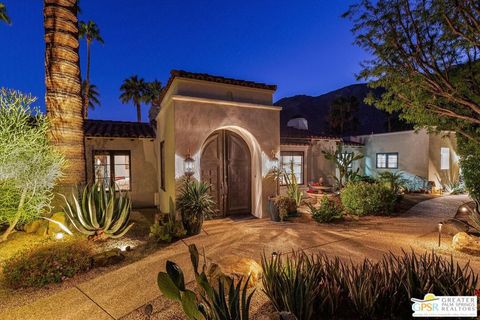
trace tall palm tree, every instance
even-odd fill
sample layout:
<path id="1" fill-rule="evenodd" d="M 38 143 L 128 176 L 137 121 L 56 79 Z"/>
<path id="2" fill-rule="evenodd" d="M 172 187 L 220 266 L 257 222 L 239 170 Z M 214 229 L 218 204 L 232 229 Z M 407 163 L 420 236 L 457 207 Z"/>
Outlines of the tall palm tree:
<path id="1" fill-rule="evenodd" d="M 122 103 L 129 103 L 131 100 L 136 108 L 137 114 L 137 121 L 141 123 L 141 103 L 144 99 L 147 85 L 143 78 L 139 78 L 135 75 L 125 79 L 120 88 L 121 92 L 120 99 Z"/>
<path id="2" fill-rule="evenodd" d="M 100 30 L 96 23 L 90 20 L 86 23 L 82 21 L 79 25 L 79 35 L 80 39 L 84 38 L 86 40 L 87 48 L 87 59 L 86 82 L 85 91 L 83 92 L 84 108 L 84 117 L 88 118 L 89 101 L 90 77 L 91 52 L 91 45 L 95 40 L 103 45 L 104 41 L 100 34 Z"/>
<path id="3" fill-rule="evenodd" d="M 11 24 L 11 21 L 7 13 L 7 10 L 5 5 L 4 4 L 0 2 L 0 20 L 1 22 L 5 22 L 7 24 Z"/>
<path id="4" fill-rule="evenodd" d="M 100 100 L 100 94 L 97 86 L 89 82 L 88 87 L 88 108 L 92 110 L 94 110 L 101 105 Z M 84 99 L 87 85 L 87 81 L 85 79 L 82 83 L 82 95 L 83 105 L 85 105 L 85 101 Z"/>
<path id="5" fill-rule="evenodd" d="M 150 105 L 149 114 L 149 118 L 150 122 L 154 121 L 160 109 L 160 101 L 159 99 L 163 88 L 161 82 L 157 80 L 153 80 L 155 81 L 149 82 L 146 84 L 146 88 L 143 100 L 145 103 Z"/>
<path id="6" fill-rule="evenodd" d="M 67 161 L 67 167 L 61 182 L 63 187 L 81 184 L 85 183 L 85 164 L 84 139 L 80 73 L 78 49 L 79 48 L 77 10 L 77 0 L 44 0 L 44 27 L 46 48 L 45 59 L 46 103 L 47 114 L 50 122 L 50 139 L 57 150 L 63 154 Z"/>

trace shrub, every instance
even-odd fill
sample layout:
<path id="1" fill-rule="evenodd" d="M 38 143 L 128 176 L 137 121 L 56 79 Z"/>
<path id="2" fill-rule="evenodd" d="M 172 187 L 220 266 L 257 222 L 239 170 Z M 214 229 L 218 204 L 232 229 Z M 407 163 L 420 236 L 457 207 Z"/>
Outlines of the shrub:
<path id="1" fill-rule="evenodd" d="M 210 185 L 205 183 L 192 180 L 186 180 L 183 185 L 177 198 L 176 204 L 177 208 L 181 213 L 183 225 L 188 235 L 194 235 L 199 233 L 205 217 L 209 217 L 215 213 L 215 202 L 210 193 Z"/>
<path id="2" fill-rule="evenodd" d="M 393 211 L 397 198 L 395 193 L 379 183 L 354 182 L 356 183 L 350 183 L 341 191 L 341 200 L 342 204 L 349 213 L 360 216 L 373 214 L 388 215 Z"/>
<path id="3" fill-rule="evenodd" d="M 123 236 L 133 225 L 133 223 L 129 224 L 131 207 L 131 201 L 126 194 L 120 191 L 116 190 L 114 185 L 107 186 L 102 183 L 98 183 L 91 186 L 86 186 L 83 190 L 80 202 L 74 194 L 72 196 L 73 201 L 71 203 L 64 197 L 66 205 L 66 214 L 73 225 L 79 232 L 94 240 L 109 238 L 118 238 Z"/>
<path id="4" fill-rule="evenodd" d="M 460 164 L 465 185 L 465 187 L 469 194 L 472 199 L 476 202 L 478 207 L 480 204 L 480 170 L 478 170 L 478 164 L 480 161 L 480 144 L 470 139 L 466 138 L 461 135 L 457 135 L 458 145 L 458 153 L 460 157 Z"/>
<path id="5" fill-rule="evenodd" d="M 295 200 L 288 196 L 284 196 L 280 195 L 274 198 L 274 203 L 276 207 L 277 207 L 279 211 L 280 221 L 283 221 L 287 218 L 289 213 L 295 210 L 296 210 L 296 204 Z"/>
<path id="6" fill-rule="evenodd" d="M 57 179 L 62 175 L 61 170 L 64 163 L 63 157 L 57 153 L 49 142 L 47 135 L 49 124 L 46 116 L 40 112 L 38 108 L 32 107 L 37 98 L 22 94 L 18 91 L 8 90 L 1 88 L 0 93 L 0 226 L 7 223 L 8 227 L 1 237 L 0 242 L 6 240 L 18 223 L 27 223 L 34 220 L 43 214 L 49 212 L 54 189 Z"/>
<path id="7" fill-rule="evenodd" d="M 343 218 L 343 209 L 341 204 L 325 195 L 321 198 L 319 207 L 315 208 L 312 204 L 308 203 L 307 206 L 308 206 L 313 219 L 321 223 L 329 222 Z"/>
<path id="8" fill-rule="evenodd" d="M 291 255 L 282 256 L 262 257 L 264 291 L 278 311 L 290 311 L 300 320 L 317 319 L 320 314 L 325 318 L 384 319 L 396 318 L 402 319 L 411 317 L 411 297 L 422 298 L 427 293 L 431 292 L 438 295 L 465 296 L 473 295 L 478 282 L 478 277 L 469 265 L 461 267 L 450 259 L 443 258 L 433 252 L 418 255 L 413 252 L 396 256 L 391 253 L 385 255 L 380 262 L 375 263 L 366 259 L 359 265 L 348 262 L 343 262 L 337 257 L 332 259 L 322 255 L 309 256 L 302 252 L 295 252 Z"/>
<path id="9" fill-rule="evenodd" d="M 91 265 L 92 249 L 86 240 L 73 239 L 71 240 L 59 241 L 38 246 L 18 254 L 6 261 L 3 267 L 3 271 L 5 282 L 10 288 L 41 287 L 51 283 L 57 283 L 74 276 L 79 273 L 87 271 Z"/>
<path id="10" fill-rule="evenodd" d="M 406 186 L 406 181 L 403 176 L 404 175 L 400 172 L 391 172 L 387 171 L 379 174 L 378 179 L 379 182 L 389 189 L 395 194 L 399 194 L 401 190 L 405 188 Z"/>
<path id="11" fill-rule="evenodd" d="M 150 228 L 150 232 L 149 236 L 158 243 L 165 242 L 169 243 L 176 239 L 180 238 L 186 235 L 186 231 L 183 227 L 182 223 L 173 219 L 169 217 L 166 221 L 161 223 L 159 222 L 154 223 Z"/>

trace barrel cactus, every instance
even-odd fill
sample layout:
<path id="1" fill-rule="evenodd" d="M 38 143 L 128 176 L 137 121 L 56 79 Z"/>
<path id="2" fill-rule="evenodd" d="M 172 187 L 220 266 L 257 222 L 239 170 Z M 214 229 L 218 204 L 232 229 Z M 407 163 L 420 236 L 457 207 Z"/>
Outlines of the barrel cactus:
<path id="1" fill-rule="evenodd" d="M 115 189 L 115 186 L 107 186 L 101 183 L 86 186 L 81 193 L 81 198 L 72 193 L 72 201 L 69 201 L 64 195 L 65 205 L 65 212 L 74 227 L 81 233 L 88 236 L 89 239 L 94 240 L 110 238 L 119 238 L 126 234 L 133 225 L 133 223 L 129 223 L 131 208 L 131 201 L 127 194 Z"/>

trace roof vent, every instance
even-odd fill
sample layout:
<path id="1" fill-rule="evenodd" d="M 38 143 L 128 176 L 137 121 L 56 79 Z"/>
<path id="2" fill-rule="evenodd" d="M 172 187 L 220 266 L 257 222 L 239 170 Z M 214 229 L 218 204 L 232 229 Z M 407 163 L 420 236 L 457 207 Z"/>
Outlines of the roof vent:
<path id="1" fill-rule="evenodd" d="M 308 120 L 302 117 L 296 117 L 291 119 L 287 122 L 287 127 L 292 127 L 296 129 L 303 130 L 308 130 Z"/>

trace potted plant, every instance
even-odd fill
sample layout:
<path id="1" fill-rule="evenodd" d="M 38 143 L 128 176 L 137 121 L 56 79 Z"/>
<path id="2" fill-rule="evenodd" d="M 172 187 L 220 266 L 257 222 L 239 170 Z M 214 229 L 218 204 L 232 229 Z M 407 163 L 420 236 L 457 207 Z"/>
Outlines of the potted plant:
<path id="1" fill-rule="evenodd" d="M 191 180 L 186 180 L 180 191 L 180 193 L 176 200 L 177 209 L 180 211 L 183 225 L 188 235 L 195 235 L 200 233 L 204 218 L 213 215 L 215 208 L 215 203 L 209 192 L 210 186 L 202 182 Z"/>

